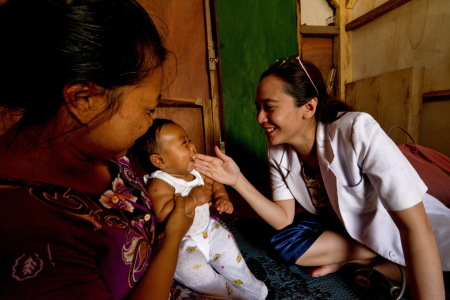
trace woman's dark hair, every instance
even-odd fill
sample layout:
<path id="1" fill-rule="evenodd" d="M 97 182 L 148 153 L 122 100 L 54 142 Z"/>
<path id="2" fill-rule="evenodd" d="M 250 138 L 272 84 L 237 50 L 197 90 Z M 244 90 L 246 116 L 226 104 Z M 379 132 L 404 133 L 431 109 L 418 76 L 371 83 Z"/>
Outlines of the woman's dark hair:
<path id="1" fill-rule="evenodd" d="M 326 92 L 326 86 L 320 71 L 315 65 L 304 60 L 300 60 L 299 56 L 291 56 L 293 57 L 279 59 L 268 68 L 260 77 L 260 81 L 269 76 L 275 76 L 284 82 L 285 88 L 285 92 L 294 98 L 296 106 L 301 106 L 307 103 L 312 98 L 317 97 L 318 101 L 315 116 L 318 121 L 326 123 L 334 121 L 338 118 L 338 112 L 353 111 L 352 107 L 343 101 L 329 97 Z"/>
<path id="2" fill-rule="evenodd" d="M 149 158 L 151 154 L 157 153 L 158 149 L 158 140 L 157 142 L 158 135 L 164 125 L 176 123 L 171 120 L 167 119 L 158 119 L 154 119 L 153 124 L 147 131 L 144 135 L 137 139 L 135 143 L 129 150 L 127 156 L 129 158 L 132 165 L 137 171 L 141 175 L 150 174 L 158 169 L 150 162 Z"/>
<path id="3" fill-rule="evenodd" d="M 90 81 L 103 88 L 109 102 L 105 110 L 112 115 L 121 106 L 121 96 L 117 91 L 118 87 L 138 84 L 152 71 L 162 65 L 166 58 L 167 52 L 154 23 L 142 6 L 133 0 L 10 0 L 0 7 L 0 70 L 0 106 L 23 111 L 22 125 L 44 122 L 56 114 L 58 108 L 64 104 L 63 89 L 67 84 Z"/>

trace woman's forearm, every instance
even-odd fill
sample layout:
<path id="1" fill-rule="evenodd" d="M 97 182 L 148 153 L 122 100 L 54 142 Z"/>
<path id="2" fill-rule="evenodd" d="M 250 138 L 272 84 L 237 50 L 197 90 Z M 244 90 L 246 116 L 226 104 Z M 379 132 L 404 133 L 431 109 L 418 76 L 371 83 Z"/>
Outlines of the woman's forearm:
<path id="1" fill-rule="evenodd" d="M 213 179 L 213 180 L 232 187 L 242 196 L 261 218 L 262 218 L 269 224 L 276 229 L 281 229 L 292 223 L 295 212 L 295 200 L 291 199 L 277 202 L 276 203 L 268 199 L 259 192 L 244 176 L 235 162 L 229 157 L 220 151 L 216 145 L 215 149 L 216 157 L 198 154 L 195 161 L 195 168 L 201 173 Z"/>
<path id="2" fill-rule="evenodd" d="M 172 285 L 178 257 L 178 253 L 180 245 L 180 238 L 164 236 L 160 241 L 158 246 L 152 254 L 152 257 L 146 272 L 133 291 L 129 299 L 136 299 L 143 300 L 141 299 L 157 300 L 162 299 L 167 300 L 169 296 L 171 285 Z"/>
<path id="3" fill-rule="evenodd" d="M 442 269 L 438 250 L 432 230 L 424 232 L 412 232 L 401 234 L 403 235 L 402 242 L 406 260 L 408 284 L 413 292 L 414 299 L 445 299 L 445 292 Z"/>
<path id="4" fill-rule="evenodd" d="M 442 269 L 438 247 L 433 232 L 432 228 L 422 202 L 406 210 L 395 212 L 390 212 L 399 230 L 406 262 L 406 266 L 408 283 L 411 289 L 415 299 L 445 299 L 445 293 Z"/>
<path id="5" fill-rule="evenodd" d="M 288 212 L 275 202 L 271 201 L 259 192 L 245 177 L 241 172 L 239 178 L 236 183 L 236 184 L 232 186 L 247 202 L 255 211 L 258 215 L 274 228 L 278 230 L 283 228 L 292 223 L 293 218 L 295 213 L 294 206 L 292 209 L 288 209 Z"/>
<path id="6" fill-rule="evenodd" d="M 152 299 L 150 300 L 168 299 L 177 263 L 179 250 L 182 240 L 188 229 L 192 225 L 194 214 L 186 215 L 185 208 L 185 199 L 179 194 L 175 194 L 175 206 L 168 219 L 162 236 L 161 236 L 157 246 L 153 250 L 151 254 L 151 259 L 145 273 L 130 295 L 130 299 Z"/>

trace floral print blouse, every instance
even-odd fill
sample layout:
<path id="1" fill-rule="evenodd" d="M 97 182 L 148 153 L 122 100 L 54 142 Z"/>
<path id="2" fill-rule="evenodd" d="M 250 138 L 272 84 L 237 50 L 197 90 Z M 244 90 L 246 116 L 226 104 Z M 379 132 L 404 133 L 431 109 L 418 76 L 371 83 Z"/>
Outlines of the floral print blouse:
<path id="1" fill-rule="evenodd" d="M 125 157 L 115 161 L 106 162 L 112 178 L 110 189 L 99 195 L 80 192 L 69 188 L 43 183 L 26 184 L 4 180 L 0 180 L 0 200 L 2 204 L 0 230 L 0 299 L 121 299 L 125 298 L 136 284 L 147 268 L 156 236 L 154 216 L 150 209 L 152 205 L 141 181 L 130 168 L 128 159 Z"/>

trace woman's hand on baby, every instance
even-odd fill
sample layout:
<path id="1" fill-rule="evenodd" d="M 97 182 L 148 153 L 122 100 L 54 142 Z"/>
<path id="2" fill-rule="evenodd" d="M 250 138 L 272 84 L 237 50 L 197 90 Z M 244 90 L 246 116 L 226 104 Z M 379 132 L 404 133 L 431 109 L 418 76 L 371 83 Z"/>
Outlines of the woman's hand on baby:
<path id="1" fill-rule="evenodd" d="M 177 236 L 181 239 L 186 233 L 191 226 L 195 215 L 195 210 L 190 214 L 186 214 L 185 207 L 185 199 L 179 194 L 175 194 L 174 199 L 175 204 L 174 208 L 170 214 L 169 214 L 165 228 L 165 236 Z"/>
<path id="2" fill-rule="evenodd" d="M 233 213 L 234 209 L 234 207 L 232 203 L 229 199 L 223 198 L 219 198 L 221 199 L 216 200 L 215 207 L 219 213 L 220 214 L 225 213 L 229 214 Z"/>
<path id="3" fill-rule="evenodd" d="M 215 152 L 218 157 L 213 157 L 205 155 L 199 154 L 196 155 L 194 166 L 196 170 L 205 175 L 220 183 L 232 186 L 236 185 L 241 174 L 238 166 L 233 159 L 221 152 L 219 148 L 215 145 Z"/>

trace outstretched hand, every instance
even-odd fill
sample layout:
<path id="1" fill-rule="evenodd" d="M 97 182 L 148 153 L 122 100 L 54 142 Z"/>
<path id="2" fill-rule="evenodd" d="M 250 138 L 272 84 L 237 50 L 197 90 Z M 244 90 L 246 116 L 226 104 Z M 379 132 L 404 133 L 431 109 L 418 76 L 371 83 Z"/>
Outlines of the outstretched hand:
<path id="1" fill-rule="evenodd" d="M 216 181 L 227 185 L 232 186 L 236 185 L 241 174 L 240 170 L 238 166 L 233 159 L 221 152 L 219 148 L 216 145 L 214 149 L 217 157 L 213 157 L 201 154 L 197 154 L 194 165 L 195 169 L 204 175 L 209 177 Z"/>

